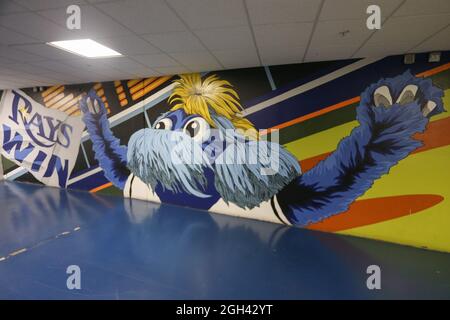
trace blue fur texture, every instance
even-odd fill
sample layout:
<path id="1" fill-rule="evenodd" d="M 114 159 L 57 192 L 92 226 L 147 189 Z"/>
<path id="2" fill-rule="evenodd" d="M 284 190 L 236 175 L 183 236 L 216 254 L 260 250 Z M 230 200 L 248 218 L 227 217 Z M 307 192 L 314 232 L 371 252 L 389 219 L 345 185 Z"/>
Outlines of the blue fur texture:
<path id="1" fill-rule="evenodd" d="M 206 181 L 203 169 L 210 166 L 206 155 L 201 148 L 201 145 L 196 143 L 187 135 L 180 131 L 149 129 L 141 129 L 132 135 L 129 142 L 128 160 L 128 166 L 132 173 L 139 177 L 142 181 L 150 185 L 154 191 L 158 183 L 164 188 L 174 193 L 185 192 L 200 198 L 206 198 L 210 196 L 203 192 L 206 187 Z"/>
<path id="2" fill-rule="evenodd" d="M 296 158 L 277 143 L 262 140 L 256 141 L 245 141 L 245 138 L 236 131 L 230 121 L 222 117 L 214 117 L 215 122 L 222 131 L 228 143 L 228 147 L 218 156 L 214 163 L 215 177 L 215 184 L 216 188 L 226 203 L 231 202 L 242 208 L 246 208 L 251 209 L 260 205 L 261 202 L 269 200 L 295 178 L 300 175 L 301 171 L 300 166 Z"/>
<path id="3" fill-rule="evenodd" d="M 422 107 L 428 100 L 437 103 L 430 115 L 437 114 L 444 111 L 442 101 L 443 91 L 432 85 L 431 79 L 416 78 L 407 72 L 392 79 L 383 79 L 367 88 L 361 95 L 361 102 L 357 109 L 357 119 L 360 125 L 354 129 L 349 136 L 341 140 L 335 152 L 298 178 L 276 196 L 284 213 L 293 224 L 303 226 L 320 221 L 335 214 L 345 211 L 354 200 L 364 194 L 373 184 L 375 180 L 388 173 L 390 168 L 406 157 L 413 151 L 423 144 L 419 141 L 415 140 L 412 135 L 424 131 L 429 119 L 422 114 Z M 385 85 L 389 87 L 394 103 L 391 107 L 374 106 L 373 99 L 374 91 L 379 87 Z M 414 84 L 419 87 L 418 94 L 413 102 L 402 105 L 395 102 L 402 89 L 408 84 Z"/>
<path id="4" fill-rule="evenodd" d="M 120 144 L 120 140 L 115 137 L 114 136 L 109 127 L 109 123 L 107 117 L 107 113 L 102 100 L 97 96 L 95 91 L 91 90 L 88 94 L 81 99 L 80 103 L 80 107 L 83 113 L 83 119 L 93 144 L 94 156 L 99 163 L 100 167 L 104 170 L 105 177 L 113 183 L 118 188 L 123 189 L 130 172 L 127 167 L 127 147 Z M 91 113 L 87 104 L 87 99 L 96 100 L 99 105 L 98 113 Z"/>

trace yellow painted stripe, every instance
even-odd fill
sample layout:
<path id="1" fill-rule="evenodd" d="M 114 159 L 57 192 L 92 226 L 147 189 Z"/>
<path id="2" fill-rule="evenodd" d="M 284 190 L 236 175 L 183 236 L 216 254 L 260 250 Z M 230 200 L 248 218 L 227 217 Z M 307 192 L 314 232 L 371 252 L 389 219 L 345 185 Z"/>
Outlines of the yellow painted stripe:
<path id="1" fill-rule="evenodd" d="M 137 92 L 136 94 L 132 95 L 132 99 L 135 100 L 136 100 L 140 98 L 146 94 L 159 86 L 171 78 L 173 77 L 171 76 L 164 76 L 166 77 L 161 77 L 149 85 L 144 88 L 144 89 Z"/>
<path id="2" fill-rule="evenodd" d="M 96 91 L 98 96 L 103 97 L 104 95 L 104 89 L 102 89 L 104 88 L 100 89 Z"/>
<path id="3" fill-rule="evenodd" d="M 64 86 L 58 86 L 60 87 L 56 87 L 58 88 L 50 94 L 45 97 L 44 98 L 44 102 L 47 106 L 48 105 L 47 101 L 48 102 L 54 97 L 64 91 Z"/>
<path id="4" fill-rule="evenodd" d="M 350 122 L 322 131 L 288 143 L 284 145 L 286 148 L 300 160 L 310 158 L 334 150 L 341 139 L 349 135 L 352 129 L 359 125 L 357 121 L 355 120 Z M 450 108 L 450 88 L 444 91 L 443 103 L 447 110 Z M 450 116 L 450 112 L 444 112 L 429 119 L 432 122 L 446 118 Z"/>
<path id="5" fill-rule="evenodd" d="M 58 109 L 60 109 L 60 107 L 67 103 L 74 98 L 73 94 L 69 94 L 59 101 L 51 106 L 51 108 Z"/>
<path id="6" fill-rule="evenodd" d="M 58 110 L 65 112 L 75 106 L 78 108 L 78 104 L 80 99 L 80 96 L 78 96 L 74 98 L 61 108 Z"/>
<path id="7" fill-rule="evenodd" d="M 123 86 L 118 86 L 120 87 L 116 87 L 116 93 L 119 94 L 123 92 L 124 92 L 124 90 Z"/>
<path id="8" fill-rule="evenodd" d="M 52 99 L 47 102 L 47 106 L 51 108 L 53 105 L 54 104 L 60 100 L 65 97 L 64 93 L 61 93 L 57 95 L 52 98 Z"/>
<path id="9" fill-rule="evenodd" d="M 129 88 L 133 86 L 137 83 L 143 80 L 141 79 L 132 79 L 131 81 L 130 79 L 127 83 L 127 85 Z"/>
<path id="10" fill-rule="evenodd" d="M 436 250 L 450 252 L 450 190 L 448 183 L 450 176 L 449 157 L 450 159 L 450 146 L 446 146 L 408 156 L 390 169 L 390 173 L 385 175 L 380 179 L 376 180 L 374 184 L 360 199 L 376 198 L 380 197 L 413 194 L 432 194 L 441 195 L 445 199 L 440 203 L 419 213 L 370 225 L 338 232 L 342 234 L 365 237 L 420 247 L 425 247 Z"/>
<path id="11" fill-rule="evenodd" d="M 57 89 L 61 87 L 62 86 L 53 86 L 49 88 L 42 92 L 42 97 L 44 98 L 48 96 L 50 94 Z"/>

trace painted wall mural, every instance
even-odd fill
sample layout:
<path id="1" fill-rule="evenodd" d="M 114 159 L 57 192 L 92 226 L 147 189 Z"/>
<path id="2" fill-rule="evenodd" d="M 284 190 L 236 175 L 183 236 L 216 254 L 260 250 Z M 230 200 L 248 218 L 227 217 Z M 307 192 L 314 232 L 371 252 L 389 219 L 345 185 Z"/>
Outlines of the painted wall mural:
<path id="1" fill-rule="evenodd" d="M 39 182 L 49 185 L 86 190 L 185 206 L 227 214 L 319 230 L 361 236 L 450 252 L 450 208 L 447 166 L 450 153 L 448 106 L 450 82 L 450 52 L 444 52 L 440 63 L 428 63 L 425 55 L 418 55 L 414 65 L 405 65 L 400 56 L 378 59 L 364 59 L 234 70 L 65 86 L 55 86 L 38 93 L 29 89 L 4 91 L 0 109 L 2 153 L 6 179 Z"/>

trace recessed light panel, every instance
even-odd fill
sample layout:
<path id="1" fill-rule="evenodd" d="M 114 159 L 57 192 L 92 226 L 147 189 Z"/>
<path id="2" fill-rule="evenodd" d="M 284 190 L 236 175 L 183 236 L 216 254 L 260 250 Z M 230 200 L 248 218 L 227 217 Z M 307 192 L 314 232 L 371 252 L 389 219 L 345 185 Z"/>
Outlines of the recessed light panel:
<path id="1" fill-rule="evenodd" d="M 70 40 L 49 42 L 48 44 L 57 48 L 79 55 L 84 57 L 93 58 L 99 58 L 121 56 L 120 53 L 97 42 L 93 40 L 89 39 L 79 39 L 77 40 Z"/>

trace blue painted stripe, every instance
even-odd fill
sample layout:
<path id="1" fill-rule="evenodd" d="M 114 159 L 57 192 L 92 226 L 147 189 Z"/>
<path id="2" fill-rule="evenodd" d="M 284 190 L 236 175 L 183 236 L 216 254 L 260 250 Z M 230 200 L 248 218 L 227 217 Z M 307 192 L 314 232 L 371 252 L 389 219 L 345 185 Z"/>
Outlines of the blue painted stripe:
<path id="1" fill-rule="evenodd" d="M 377 81 L 381 78 L 386 78 L 393 77 L 404 72 L 409 69 L 414 74 L 416 74 L 437 67 L 450 61 L 450 52 L 443 53 L 439 64 L 431 63 L 427 62 L 428 54 L 420 54 L 416 55 L 416 63 L 412 65 L 405 65 L 403 62 L 403 56 L 395 56 L 386 58 L 357 70 L 344 76 L 286 100 L 248 116 L 248 119 L 252 121 L 257 128 L 263 129 L 272 127 L 319 110 L 329 106 L 349 99 L 360 95 L 363 90 L 371 84 Z"/>

